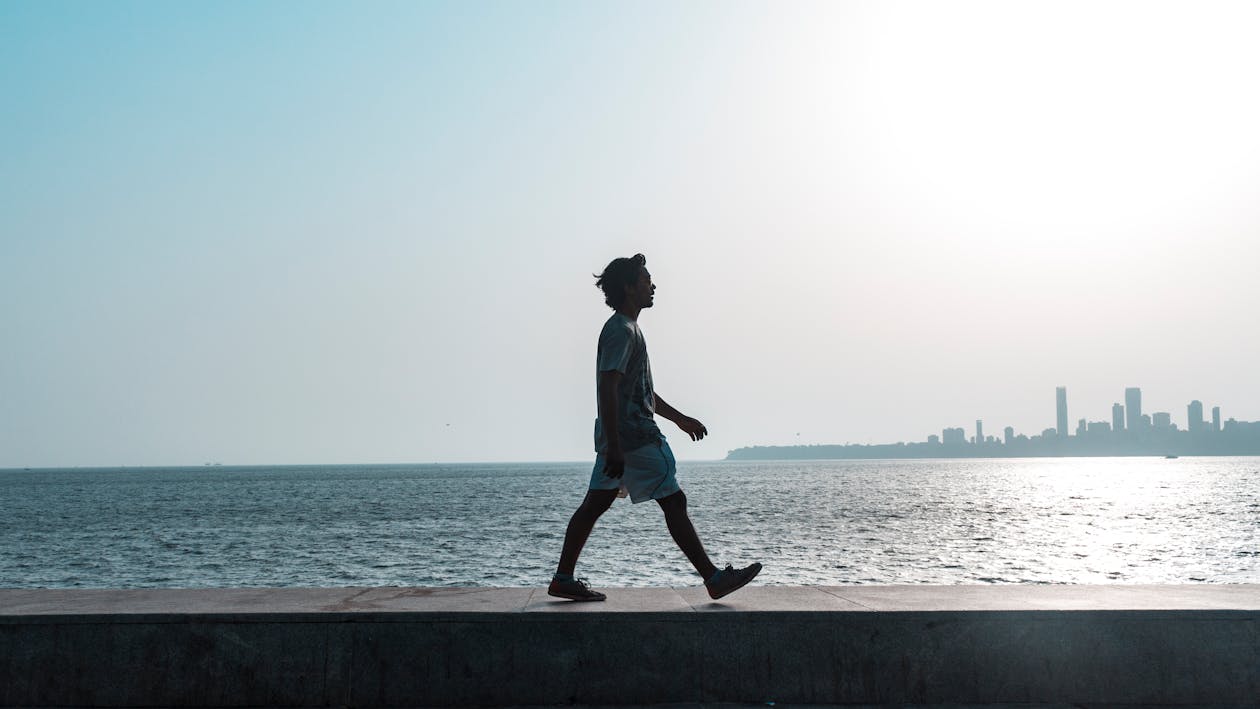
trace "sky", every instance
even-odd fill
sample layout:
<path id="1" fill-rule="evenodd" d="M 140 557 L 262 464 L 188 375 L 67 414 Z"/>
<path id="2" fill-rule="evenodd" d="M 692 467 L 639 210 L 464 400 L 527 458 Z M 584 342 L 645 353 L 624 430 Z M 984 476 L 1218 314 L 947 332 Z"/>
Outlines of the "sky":
<path id="1" fill-rule="evenodd" d="M 0 12 L 0 467 L 592 460 L 596 336 L 609 313 L 591 277 L 615 257 L 643 253 L 658 289 L 655 306 L 641 315 L 658 393 L 711 430 L 698 444 L 662 420 L 679 459 L 715 459 L 742 445 L 917 441 L 952 426 L 1034 434 L 1055 424 L 1055 386 L 1067 386 L 1070 419 L 1108 420 L 1125 387 L 1142 386 L 1144 412 L 1167 411 L 1182 428 L 1190 399 L 1240 420 L 1260 420 L 1260 278 L 1260 92 L 1260 5 L 1244 2 L 374 2 L 3 2 Z"/>

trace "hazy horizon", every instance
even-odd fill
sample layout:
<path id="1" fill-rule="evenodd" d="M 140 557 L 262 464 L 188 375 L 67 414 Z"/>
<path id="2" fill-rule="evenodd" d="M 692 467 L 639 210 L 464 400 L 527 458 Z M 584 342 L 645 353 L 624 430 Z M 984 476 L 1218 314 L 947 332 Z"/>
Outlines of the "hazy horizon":
<path id="1" fill-rule="evenodd" d="M 590 456 L 581 458 L 565 459 L 514 459 L 447 461 L 436 460 L 392 461 L 299 461 L 258 463 L 251 461 L 214 461 L 169 463 L 156 462 L 139 465 L 82 464 L 63 466 L 0 466 L 0 469 L 29 469 L 100 468 L 104 469 L 123 468 L 172 468 L 217 466 L 230 467 L 253 467 L 360 466 L 457 465 L 470 465 L 512 463 L 528 465 L 565 464 L 586 462 Z M 874 442 L 874 446 L 932 442 L 928 438 L 935 439 L 938 445 L 942 437 L 940 430 L 920 437 Z M 1158 446 L 1158 441 L 1152 441 L 1152 451 L 1123 453 L 1106 452 L 1095 454 L 1104 457 L 1148 457 L 1157 453 L 1161 456 L 1166 452 Z M 772 447 L 831 447 L 849 445 L 835 441 L 801 443 L 799 441 L 768 445 Z M 727 455 L 742 448 L 754 448 L 764 444 L 750 444 L 746 446 L 737 446 L 716 458 L 688 458 L 694 462 L 719 462 L 726 459 Z M 1017 455 L 1013 457 L 1089 457 L 1090 454 L 1057 452 L 1053 454 L 1045 453 L 1030 453 L 1025 456 Z M 990 430 L 987 426 L 984 430 L 986 438 L 1000 446 L 1003 441 L 1003 430 Z M 959 426 L 958 430 L 963 434 L 968 448 L 976 442 L 974 435 L 976 429 Z M 1023 434 L 1035 440 L 1044 432 L 1054 433 L 1054 426 L 1037 431 L 1014 431 L 1017 436 Z M 1210 434 L 1213 420 L 1211 407 L 1205 407 L 1202 422 Z M 1186 432 L 1188 427 L 1173 414 L 1171 429 Z M 1073 418 L 1069 428 L 1068 438 L 1074 439 L 1081 435 L 1075 428 L 1077 419 Z M 785 462 L 796 460 L 811 460 L 795 454 L 781 459 Z M 948 455 L 946 450 L 942 448 L 941 460 L 956 459 L 958 455 Z M 1110 419 L 1090 416 L 1085 419 L 1110 424 Z M 882 455 L 875 455 L 872 460 L 900 460 Z M 1234 453 L 1210 453 L 1201 455 L 1218 456 L 1222 455 L 1236 457 Z M 1143 409 L 1142 413 L 1148 422 L 1154 412 Z M 1225 424 L 1228 434 L 1228 421 L 1233 418 L 1222 415 L 1220 421 Z M 1088 438 L 1098 444 L 1098 435 L 1090 433 Z M 736 462 L 752 460 L 767 460 L 759 458 L 739 458 Z M 964 458 L 987 458 L 983 455 L 974 454 Z M 851 460 L 861 459 L 846 456 L 838 459 Z M 668 425 L 667 421 L 660 419 L 661 426 Z M 1186 412 L 1181 418 L 1188 419 L 1190 413 Z M 1195 457 L 1201 454 L 1191 453 L 1187 457 Z M 1011 458 L 1008 453 L 1001 458 Z M 824 456 L 825 460 L 835 456 Z M 1118 435 L 1123 435 L 1125 431 L 1121 430 Z"/>
<path id="2" fill-rule="evenodd" d="M 1260 100 L 1250 80 L 1260 62 L 1260 6 L 1244 2 L 462 3 L 161 4 L 8 2 L 0 5 L 0 302 L 0 467 L 546 461 L 592 460 L 595 337 L 609 313 L 591 277 L 612 258 L 643 252 L 658 288 L 655 307 L 641 315 L 659 394 L 712 432 L 701 444 L 661 421 L 679 459 L 718 459 L 739 446 L 915 442 L 948 426 L 1034 434 L 1055 425 L 1055 386 L 1067 386 L 1069 419 L 1107 420 L 1126 387 L 1142 387 L 1143 412 L 1166 411 L 1182 427 L 1191 399 L 1237 420 L 1260 421 L 1260 334 L 1253 325 L 1260 296 Z"/>

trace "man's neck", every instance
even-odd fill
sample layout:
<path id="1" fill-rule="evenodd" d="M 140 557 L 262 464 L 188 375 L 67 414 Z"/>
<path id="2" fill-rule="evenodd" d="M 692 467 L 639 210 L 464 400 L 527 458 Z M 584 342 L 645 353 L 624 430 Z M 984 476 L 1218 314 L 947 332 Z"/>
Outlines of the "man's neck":
<path id="1" fill-rule="evenodd" d="M 642 308 L 628 303 L 626 303 L 617 308 L 617 312 L 621 314 L 632 321 L 637 322 L 637 318 Z"/>

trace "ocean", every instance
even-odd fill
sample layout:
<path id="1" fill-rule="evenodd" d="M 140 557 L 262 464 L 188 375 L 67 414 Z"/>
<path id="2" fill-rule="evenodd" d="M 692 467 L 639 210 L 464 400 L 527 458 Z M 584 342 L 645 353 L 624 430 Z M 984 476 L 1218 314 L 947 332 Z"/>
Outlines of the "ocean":
<path id="1" fill-rule="evenodd" d="M 1084 458 L 750 462 L 679 462 L 679 475 L 695 526 L 716 564 L 765 563 L 759 584 L 894 584 L 1215 583 L 1260 582 L 1260 457 Z M 539 586 L 547 583 L 557 561 L 567 519 L 584 495 L 591 462 L 506 464 L 294 466 L 0 470 L 0 587 L 53 588 L 364 586 Z M 578 574 L 598 587 L 693 585 L 700 582 L 669 536 L 657 505 L 619 500 L 599 522 L 578 564 Z"/>

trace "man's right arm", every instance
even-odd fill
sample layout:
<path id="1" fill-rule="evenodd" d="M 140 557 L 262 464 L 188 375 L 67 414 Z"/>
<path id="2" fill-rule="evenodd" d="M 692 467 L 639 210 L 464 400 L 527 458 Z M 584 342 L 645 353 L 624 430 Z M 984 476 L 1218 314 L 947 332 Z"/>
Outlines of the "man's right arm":
<path id="1" fill-rule="evenodd" d="M 605 473 L 611 478 L 620 478 L 624 471 L 624 455 L 619 437 L 618 414 L 618 387 L 622 374 L 615 370 L 599 372 L 599 414 L 607 447 L 605 453 Z"/>

